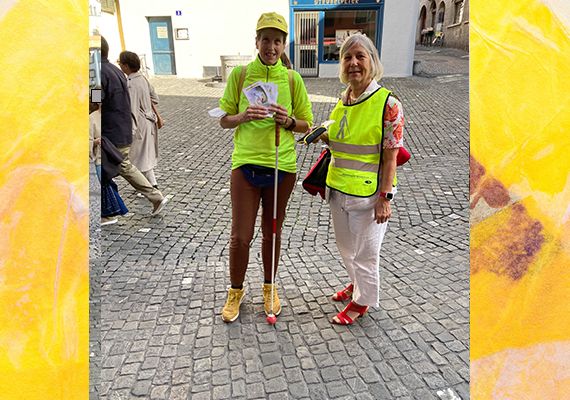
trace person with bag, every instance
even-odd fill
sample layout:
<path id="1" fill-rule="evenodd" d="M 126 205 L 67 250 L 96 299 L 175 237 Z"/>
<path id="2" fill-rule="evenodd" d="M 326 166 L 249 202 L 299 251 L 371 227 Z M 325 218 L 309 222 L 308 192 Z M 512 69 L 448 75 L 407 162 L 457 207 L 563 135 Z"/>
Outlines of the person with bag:
<path id="1" fill-rule="evenodd" d="M 101 184 L 101 103 L 94 103 L 92 97 L 92 93 L 90 93 L 89 112 L 89 128 L 90 158 L 94 163 L 99 181 Z M 93 90 L 100 90 L 101 86 L 95 86 Z"/>
<path id="2" fill-rule="evenodd" d="M 101 179 L 101 226 L 118 223 L 118 216 L 128 213 L 128 209 L 125 205 L 119 193 L 117 184 L 112 179 L 120 174 L 121 169 L 121 165 L 125 158 L 108 138 L 102 136 L 101 141 L 101 156 L 102 160 Z"/>
<path id="3" fill-rule="evenodd" d="M 223 114 L 219 124 L 225 129 L 237 128 L 234 134 L 234 146 L 230 187 L 232 207 L 232 222 L 229 254 L 229 265 L 231 285 L 226 303 L 222 311 L 222 317 L 225 322 L 232 322 L 238 317 L 245 290 L 243 285 L 249 258 L 249 252 L 260 202 L 262 206 L 261 224 L 262 230 L 262 255 L 264 274 L 263 294 L 265 303 L 264 308 L 267 315 L 279 315 L 281 307 L 274 284 L 274 276 L 271 272 L 273 263 L 277 264 L 279 256 L 281 229 L 288 200 L 295 184 L 296 176 L 296 157 L 294 132 L 306 132 L 312 124 L 313 117 L 307 92 L 302 79 L 298 73 L 287 69 L 283 64 L 283 59 L 288 29 L 285 19 L 276 13 L 263 13 L 259 19 L 257 25 L 256 47 L 258 51 L 257 58 L 246 66 L 234 68 L 230 74 L 224 94 L 219 103 Z M 276 84 L 278 101 L 266 106 L 250 104 L 242 88 L 249 88 L 256 83 Z M 272 261 L 272 246 L 275 164 L 279 163 L 275 244 L 275 259 Z M 276 161 L 276 124 L 280 125 L 280 139 L 278 159 Z"/>
<path id="4" fill-rule="evenodd" d="M 102 112 L 101 129 L 101 136 L 109 139 L 119 152 L 123 155 L 124 159 L 120 166 L 120 174 L 126 181 L 151 202 L 152 206 L 151 216 L 157 216 L 164 208 L 169 199 L 164 197 L 160 191 L 152 186 L 146 178 L 131 161 L 129 155 L 133 138 L 133 120 L 127 81 L 123 72 L 108 61 L 109 46 L 105 38 L 101 35 L 101 108 Z"/>
<path id="5" fill-rule="evenodd" d="M 119 56 L 119 67 L 127 76 L 128 87 L 131 103 L 132 114 L 134 119 L 133 124 L 133 141 L 131 145 L 130 156 L 131 162 L 142 172 L 153 187 L 158 189 L 156 178 L 154 173 L 154 169 L 157 165 L 158 153 L 158 130 L 164 123 L 157 111 L 155 106 L 159 100 L 154 88 L 146 78 L 140 73 L 141 63 L 137 54 L 129 51 L 122 51 Z"/>
<path id="6" fill-rule="evenodd" d="M 332 299 L 336 301 L 351 300 L 345 309 L 332 319 L 334 324 L 352 324 L 357 317 L 365 315 L 370 307 L 378 307 L 380 282 L 379 271 L 379 253 L 391 214 L 390 204 L 396 192 L 396 169 L 399 150 L 403 145 L 403 114 L 401 102 L 388 90 L 380 86 L 377 81 L 382 76 L 383 68 L 373 42 L 367 36 L 356 34 L 346 39 L 340 50 L 340 81 L 349 85 L 331 114 L 330 119 L 335 121 L 320 138 L 329 144 L 332 155 L 326 179 L 326 196 L 330 206 L 337 245 L 351 281 L 348 287 L 334 294 Z"/>
<path id="7" fill-rule="evenodd" d="M 90 156 L 94 162 L 101 187 L 101 226 L 113 224 L 118 222 L 118 216 L 126 214 L 128 210 L 125 205 L 118 192 L 118 187 L 111 179 L 119 175 L 124 157 L 116 148 L 109 139 L 101 136 L 101 103 L 93 103 L 90 95 L 89 135 L 90 143 Z M 93 88 L 100 89 L 100 85 Z"/>

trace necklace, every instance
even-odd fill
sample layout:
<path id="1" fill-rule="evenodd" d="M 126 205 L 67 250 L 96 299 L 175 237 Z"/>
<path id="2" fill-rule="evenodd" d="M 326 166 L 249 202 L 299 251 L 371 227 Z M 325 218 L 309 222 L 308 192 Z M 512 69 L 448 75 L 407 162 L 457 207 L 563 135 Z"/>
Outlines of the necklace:
<path id="1" fill-rule="evenodd" d="M 353 96 L 353 92 L 351 88 L 349 88 L 348 99 L 348 104 L 351 105 L 355 103 L 356 103 L 357 100 L 358 99 Z"/>

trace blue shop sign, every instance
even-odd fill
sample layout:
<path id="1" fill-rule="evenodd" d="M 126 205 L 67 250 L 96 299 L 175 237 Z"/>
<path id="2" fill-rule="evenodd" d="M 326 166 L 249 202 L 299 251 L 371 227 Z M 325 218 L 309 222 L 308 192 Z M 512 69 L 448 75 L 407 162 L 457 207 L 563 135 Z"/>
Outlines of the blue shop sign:
<path id="1" fill-rule="evenodd" d="M 310 7 L 319 6 L 319 8 L 350 6 L 368 6 L 368 7 L 372 5 L 377 6 L 384 3 L 384 0 L 290 0 L 290 7 Z"/>

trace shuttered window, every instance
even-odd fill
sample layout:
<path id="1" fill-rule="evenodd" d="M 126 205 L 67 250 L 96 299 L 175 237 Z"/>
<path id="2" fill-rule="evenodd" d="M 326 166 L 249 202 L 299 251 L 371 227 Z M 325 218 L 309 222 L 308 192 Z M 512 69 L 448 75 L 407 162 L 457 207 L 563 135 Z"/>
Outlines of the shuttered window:
<path id="1" fill-rule="evenodd" d="M 115 13 L 115 4 L 114 0 L 101 0 L 101 11 L 113 14 Z"/>

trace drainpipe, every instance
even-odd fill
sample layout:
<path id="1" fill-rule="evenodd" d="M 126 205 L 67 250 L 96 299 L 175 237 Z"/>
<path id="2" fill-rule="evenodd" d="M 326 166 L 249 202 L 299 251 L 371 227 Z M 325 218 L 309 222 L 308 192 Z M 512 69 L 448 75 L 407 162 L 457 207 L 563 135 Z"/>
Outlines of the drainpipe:
<path id="1" fill-rule="evenodd" d="M 120 38 L 122 51 L 126 51 L 122 22 L 119 0 L 115 0 L 115 4 L 117 15 L 118 27 Z"/>

